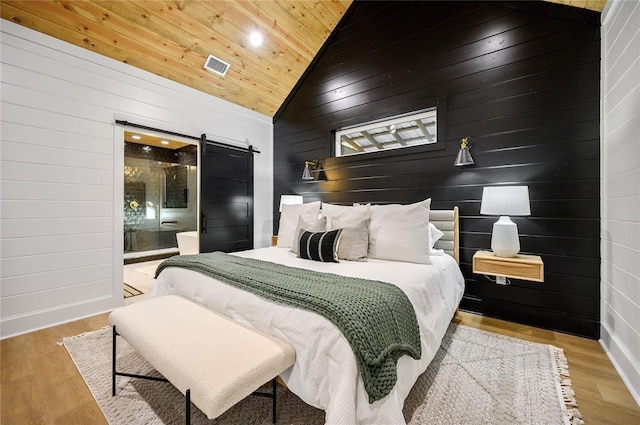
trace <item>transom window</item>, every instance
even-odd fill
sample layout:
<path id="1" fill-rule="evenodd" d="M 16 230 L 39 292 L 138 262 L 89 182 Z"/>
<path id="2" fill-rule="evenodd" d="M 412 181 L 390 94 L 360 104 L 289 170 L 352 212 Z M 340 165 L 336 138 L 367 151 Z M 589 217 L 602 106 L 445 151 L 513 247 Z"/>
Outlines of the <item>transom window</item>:
<path id="1" fill-rule="evenodd" d="M 337 157 L 404 148 L 437 143 L 437 114 L 436 107 L 428 110 L 389 118 L 382 121 L 373 122 L 346 128 L 336 131 L 335 136 L 335 152 Z"/>

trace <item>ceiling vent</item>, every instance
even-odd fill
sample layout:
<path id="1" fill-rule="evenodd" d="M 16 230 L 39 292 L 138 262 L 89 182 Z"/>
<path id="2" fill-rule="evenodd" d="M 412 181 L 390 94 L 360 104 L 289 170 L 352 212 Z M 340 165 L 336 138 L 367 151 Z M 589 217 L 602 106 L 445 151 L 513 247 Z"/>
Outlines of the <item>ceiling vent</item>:
<path id="1" fill-rule="evenodd" d="M 212 55 L 209 55 L 205 63 L 204 68 L 207 70 L 223 77 L 225 76 L 230 66 L 230 64 Z"/>

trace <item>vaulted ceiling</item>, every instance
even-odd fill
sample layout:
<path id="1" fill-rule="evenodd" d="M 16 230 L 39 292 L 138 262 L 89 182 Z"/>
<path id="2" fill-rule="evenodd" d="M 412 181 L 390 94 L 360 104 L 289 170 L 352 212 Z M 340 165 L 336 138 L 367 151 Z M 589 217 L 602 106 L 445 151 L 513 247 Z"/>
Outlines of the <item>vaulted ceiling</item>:
<path id="1" fill-rule="evenodd" d="M 2 0 L 1 17 L 19 24 L 210 94 L 269 116 L 275 114 L 348 8 L 353 0 L 292 0 L 280 1 L 258 0 L 227 1 L 135 0 L 24 0 L 20 1 Z M 230 67 L 224 78 L 209 72 L 202 67 L 210 53 L 228 63 Z M 602 12 L 606 0 L 548 0 Z M 261 47 L 254 47 L 248 42 L 251 31 L 260 32 L 265 39 Z"/>

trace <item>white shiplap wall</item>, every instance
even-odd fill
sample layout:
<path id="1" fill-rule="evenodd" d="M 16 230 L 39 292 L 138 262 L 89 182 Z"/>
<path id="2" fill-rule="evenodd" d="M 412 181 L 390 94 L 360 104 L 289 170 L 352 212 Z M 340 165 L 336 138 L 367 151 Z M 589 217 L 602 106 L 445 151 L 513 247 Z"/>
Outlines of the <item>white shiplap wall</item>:
<path id="1" fill-rule="evenodd" d="M 609 1 L 602 17 L 602 150 L 601 154 L 602 192 L 602 274 L 601 333 L 602 343 L 636 400 L 640 403 L 640 1 Z"/>
<path id="2" fill-rule="evenodd" d="M 109 310 L 122 304 L 122 221 L 123 127 L 114 125 L 115 117 L 187 134 L 206 133 L 209 139 L 238 144 L 252 144 L 263 153 L 255 156 L 255 246 L 269 246 L 272 226 L 273 136 L 271 118 L 12 23 L 2 19 L 0 27 L 1 68 L 0 189 L 0 324 L 2 338 Z"/>

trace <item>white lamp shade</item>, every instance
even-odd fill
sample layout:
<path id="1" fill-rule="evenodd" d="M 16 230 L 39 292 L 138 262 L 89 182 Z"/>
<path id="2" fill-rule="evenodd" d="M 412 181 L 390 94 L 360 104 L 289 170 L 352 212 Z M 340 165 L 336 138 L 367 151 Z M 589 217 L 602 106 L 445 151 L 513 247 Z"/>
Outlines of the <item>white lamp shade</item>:
<path id="1" fill-rule="evenodd" d="M 487 187 L 483 188 L 483 192 L 480 213 L 484 215 L 511 216 L 526 216 L 530 215 L 530 206 L 528 188 L 527 186 L 500 186 L 496 187 Z"/>
<path id="2" fill-rule="evenodd" d="M 281 195 L 280 201 L 279 212 L 283 211 L 282 210 L 282 206 L 286 204 L 288 205 L 301 204 L 303 203 L 303 196 L 299 195 Z"/>

